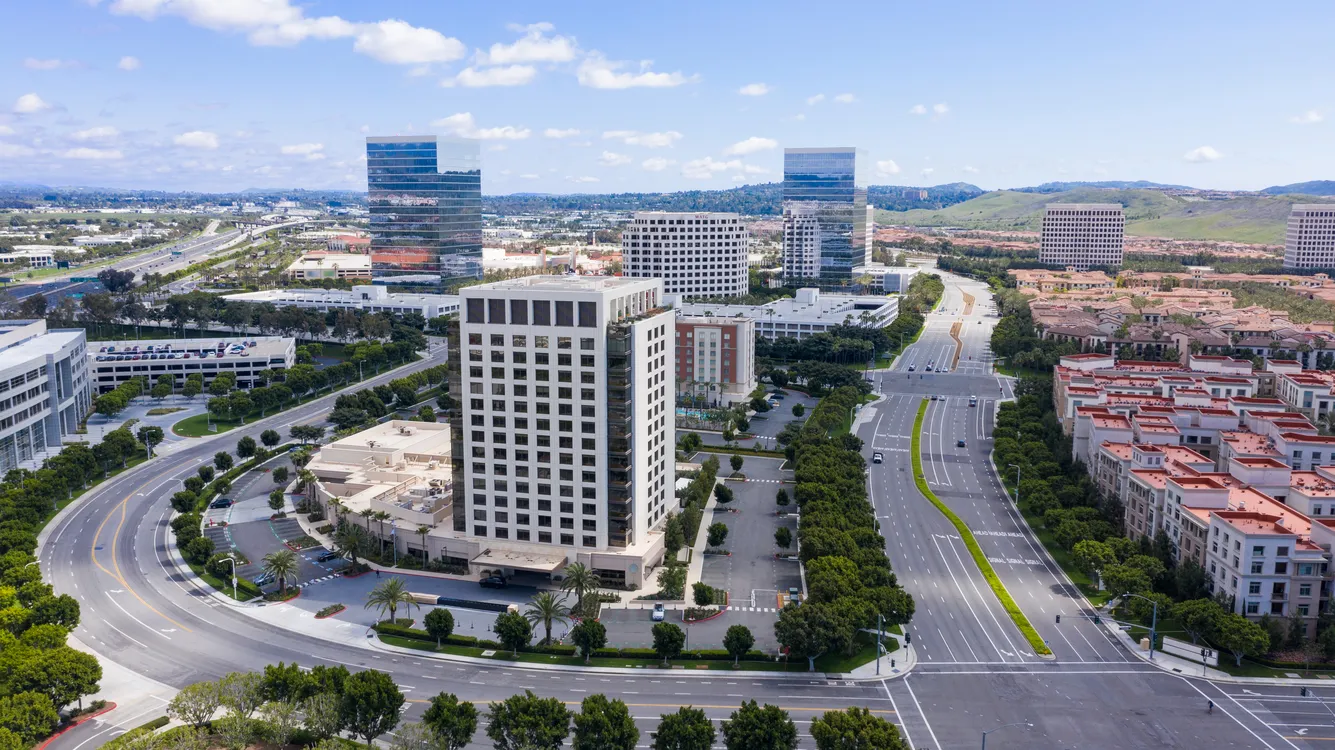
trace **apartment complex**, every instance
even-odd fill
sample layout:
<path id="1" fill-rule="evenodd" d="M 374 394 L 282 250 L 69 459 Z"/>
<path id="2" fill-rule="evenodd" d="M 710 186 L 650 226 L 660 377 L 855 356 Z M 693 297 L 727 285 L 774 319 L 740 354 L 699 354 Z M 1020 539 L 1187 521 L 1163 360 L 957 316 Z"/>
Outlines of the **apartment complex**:
<path id="1" fill-rule="evenodd" d="M 85 332 L 81 329 L 48 329 L 45 321 L 0 320 L 0 473 L 16 468 L 49 449 L 59 450 L 63 438 L 74 435 L 82 419 L 92 410 L 92 396 L 87 364 Z"/>
<path id="2" fill-rule="evenodd" d="M 622 231 L 621 240 L 624 276 L 635 278 L 656 278 L 662 280 L 664 292 L 688 298 L 731 297 L 746 295 L 748 289 L 747 249 L 749 244 L 749 232 L 736 213 L 692 213 L 638 212 Z"/>
<path id="3" fill-rule="evenodd" d="M 1320 204 L 1296 204 L 1292 206 L 1286 229 L 1284 267 L 1295 269 L 1324 269 L 1335 268 L 1335 203 Z"/>
<path id="4" fill-rule="evenodd" d="M 228 300 L 255 303 L 266 303 L 278 306 L 292 306 L 322 310 L 353 309 L 368 312 L 396 314 L 418 313 L 428 320 L 443 315 L 459 312 L 459 299 L 458 295 L 392 293 L 384 285 L 354 285 L 350 291 L 336 290 L 287 288 L 223 295 Z"/>
<path id="5" fill-rule="evenodd" d="M 229 372 L 235 375 L 237 388 L 247 389 L 257 384 L 257 376 L 267 370 L 280 370 L 292 367 L 295 361 L 295 339 L 290 337 L 250 337 L 246 338 L 218 338 L 143 340 L 132 342 L 89 342 L 87 349 L 88 366 L 91 370 L 91 382 L 98 393 L 110 392 L 119 384 L 136 377 L 146 378 L 151 385 L 163 374 L 173 375 L 177 388 L 182 387 L 187 377 L 196 373 L 202 374 L 206 386 L 220 373 Z"/>
<path id="6" fill-rule="evenodd" d="M 370 250 L 375 268 L 383 274 L 437 273 L 443 278 L 476 277 L 481 275 L 482 220 L 481 215 L 481 163 L 479 147 L 476 140 L 439 139 L 435 136 L 367 137 L 367 161 Z"/>
<path id="7" fill-rule="evenodd" d="M 822 293 L 818 288 L 800 288 L 792 298 L 780 298 L 761 305 L 723 305 L 704 302 L 682 302 L 672 297 L 667 297 L 667 303 L 673 305 L 680 315 L 694 317 L 725 318 L 748 318 L 754 320 L 757 334 L 769 338 L 789 337 L 800 339 L 843 325 L 882 328 L 893 322 L 898 314 L 898 298 L 872 295 L 847 295 Z"/>
<path id="8" fill-rule="evenodd" d="M 1120 266 L 1123 258 L 1123 236 L 1124 222 L 1123 209 L 1120 204 L 1047 204 L 1043 217 L 1039 261 L 1045 264 L 1069 267 L 1077 271 L 1084 271 L 1093 266 Z"/>
<path id="9" fill-rule="evenodd" d="M 372 276 L 372 258 L 368 255 L 328 253 L 322 251 L 304 255 L 287 268 L 286 275 L 295 280 L 352 279 L 364 279 L 369 280 Z"/>
<path id="10" fill-rule="evenodd" d="M 754 358 L 755 344 L 755 320 L 750 318 L 677 316 L 675 332 L 675 371 L 678 396 L 690 397 L 703 406 L 730 405 L 747 399 L 757 386 Z"/>
<path id="11" fill-rule="evenodd" d="M 644 587 L 647 569 L 662 560 L 663 529 L 668 513 L 675 511 L 674 311 L 662 306 L 662 281 L 619 277 L 533 276 L 461 289 L 462 315 L 449 327 L 450 387 L 461 405 L 451 416 L 453 483 L 460 490 L 452 512 L 452 531 L 491 556 L 484 564 L 510 572 L 550 574 L 577 560 L 598 571 L 606 582 Z"/>
<path id="12" fill-rule="evenodd" d="M 783 185 L 785 280 L 818 278 L 827 283 L 846 284 L 852 280 L 854 268 L 865 265 L 873 235 L 867 197 L 867 157 L 859 158 L 858 150 L 850 147 L 785 149 Z M 790 269 L 787 261 L 791 251 L 794 263 Z M 790 231 L 801 235 L 788 236 Z"/>

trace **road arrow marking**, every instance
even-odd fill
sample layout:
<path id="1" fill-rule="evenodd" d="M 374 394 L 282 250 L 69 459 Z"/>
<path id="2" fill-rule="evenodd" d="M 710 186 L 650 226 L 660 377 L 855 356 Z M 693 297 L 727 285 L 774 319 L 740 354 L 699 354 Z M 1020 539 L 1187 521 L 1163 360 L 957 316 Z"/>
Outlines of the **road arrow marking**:
<path id="1" fill-rule="evenodd" d="M 1243 689 L 1243 694 L 1258 696 L 1262 694 L 1247 689 Z"/>
<path id="2" fill-rule="evenodd" d="M 1300 736 L 1305 736 L 1309 730 L 1307 728 L 1303 728 L 1296 731 L 1296 734 Z"/>

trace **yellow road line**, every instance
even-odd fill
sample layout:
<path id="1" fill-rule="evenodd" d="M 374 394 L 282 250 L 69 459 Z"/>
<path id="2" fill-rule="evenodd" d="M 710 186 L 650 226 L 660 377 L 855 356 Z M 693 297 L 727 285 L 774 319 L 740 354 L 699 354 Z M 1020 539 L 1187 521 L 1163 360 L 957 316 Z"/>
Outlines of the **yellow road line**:
<path id="1" fill-rule="evenodd" d="M 625 703 L 628 708 L 680 708 L 688 705 L 693 708 L 702 709 L 715 709 L 734 710 L 738 708 L 738 704 L 721 705 L 677 703 L 668 704 L 648 703 Z M 835 707 L 779 706 L 780 710 L 791 711 L 845 711 L 847 707 Z M 897 714 L 895 710 L 881 709 L 870 709 L 870 713 L 881 714 Z M 422 699 L 407 699 L 407 703 L 415 703 L 430 704 L 432 700 Z M 581 706 L 581 701 L 563 701 L 564 705 L 571 706 Z"/>

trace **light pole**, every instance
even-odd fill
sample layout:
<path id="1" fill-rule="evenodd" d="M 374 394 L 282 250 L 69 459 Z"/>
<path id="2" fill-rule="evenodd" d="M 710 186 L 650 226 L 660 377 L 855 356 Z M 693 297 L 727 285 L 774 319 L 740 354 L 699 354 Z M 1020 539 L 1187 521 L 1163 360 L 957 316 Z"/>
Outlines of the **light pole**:
<path id="1" fill-rule="evenodd" d="M 233 589 L 233 597 L 236 598 L 237 594 L 236 562 L 234 553 L 229 553 L 226 558 L 231 564 L 231 570 L 232 572 L 231 581 Z"/>
<path id="2" fill-rule="evenodd" d="M 1034 724 L 1027 722 L 1015 722 L 1000 726 L 990 730 L 982 731 L 982 749 L 985 750 L 988 734 L 1010 727 L 1023 726 L 1031 730 Z"/>
<path id="3" fill-rule="evenodd" d="M 1152 660 L 1156 637 L 1157 623 L 1157 610 L 1158 602 L 1154 600 L 1144 596 L 1127 592 L 1123 594 L 1123 598 L 1130 597 L 1138 598 L 1149 602 L 1153 605 L 1152 616 L 1152 621 L 1150 629 L 1149 651 L 1148 654 L 1150 660 Z"/>
<path id="4" fill-rule="evenodd" d="M 1009 464 L 1008 467 L 1016 469 L 1017 476 L 1015 494 L 1015 503 L 1018 508 L 1019 502 L 1019 489 L 1021 473 L 1021 466 L 1014 464 Z"/>

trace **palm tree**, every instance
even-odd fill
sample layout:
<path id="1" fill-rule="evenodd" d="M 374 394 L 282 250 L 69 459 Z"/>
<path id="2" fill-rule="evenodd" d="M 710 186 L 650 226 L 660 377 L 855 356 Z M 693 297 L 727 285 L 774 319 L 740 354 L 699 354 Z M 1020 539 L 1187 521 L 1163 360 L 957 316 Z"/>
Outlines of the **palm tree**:
<path id="1" fill-rule="evenodd" d="M 384 581 L 373 589 L 368 595 L 364 609 L 376 607 L 382 614 L 387 610 L 389 614 L 389 621 L 394 622 L 399 604 L 411 607 L 418 605 L 412 594 L 408 591 L 402 579 L 395 577 Z"/>
<path id="2" fill-rule="evenodd" d="M 299 490 L 304 494 L 307 489 L 313 485 L 316 479 L 313 473 L 309 470 L 303 468 L 298 470 L 297 475 Z"/>
<path id="3" fill-rule="evenodd" d="M 388 520 L 392 518 L 391 514 L 385 511 L 377 511 L 372 515 L 378 523 L 378 527 L 380 535 L 380 554 L 383 559 L 384 553 L 384 521 Z"/>
<path id="4" fill-rule="evenodd" d="M 287 582 L 296 578 L 298 570 L 298 563 L 294 551 L 284 549 L 267 554 L 262 558 L 263 572 L 272 576 L 279 584 L 280 597 L 285 594 Z"/>
<path id="5" fill-rule="evenodd" d="M 365 519 L 366 523 L 365 530 L 369 536 L 369 529 L 370 521 L 375 512 L 368 507 L 358 512 L 358 515 Z"/>
<path id="6" fill-rule="evenodd" d="M 577 599 L 574 611 L 583 615 L 584 611 L 583 604 L 585 595 L 589 592 L 598 589 L 601 583 L 598 576 L 583 563 L 576 562 L 570 565 L 565 569 L 562 587 L 564 591 L 572 592 L 576 595 Z"/>
<path id="7" fill-rule="evenodd" d="M 423 562 L 424 564 L 429 561 L 429 555 L 426 538 L 430 530 L 430 526 L 426 525 L 419 525 L 416 530 L 416 533 L 421 537 L 421 548 L 423 556 Z"/>
<path id="8" fill-rule="evenodd" d="M 551 643 L 551 630 L 553 622 L 558 622 L 564 624 L 569 621 L 570 609 L 564 604 L 564 598 L 558 599 L 550 592 L 541 592 L 534 597 L 525 612 L 525 616 L 531 624 L 541 623 L 545 630 L 545 636 L 544 643 Z"/>
<path id="9" fill-rule="evenodd" d="M 343 558 L 355 563 L 358 556 L 366 546 L 366 533 L 362 528 L 351 524 L 341 523 L 334 537 L 335 548 Z"/>

